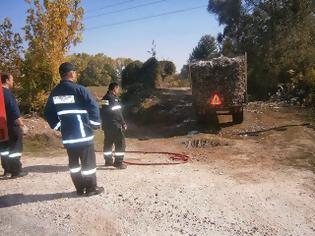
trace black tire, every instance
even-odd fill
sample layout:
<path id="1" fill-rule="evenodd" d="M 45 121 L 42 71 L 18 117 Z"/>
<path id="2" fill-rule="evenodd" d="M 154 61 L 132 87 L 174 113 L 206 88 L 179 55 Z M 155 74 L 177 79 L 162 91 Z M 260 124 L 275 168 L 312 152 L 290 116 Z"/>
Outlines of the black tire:
<path id="1" fill-rule="evenodd" d="M 243 109 L 239 110 L 237 110 L 232 113 L 233 121 L 234 124 L 241 124 L 243 122 L 244 118 Z"/>

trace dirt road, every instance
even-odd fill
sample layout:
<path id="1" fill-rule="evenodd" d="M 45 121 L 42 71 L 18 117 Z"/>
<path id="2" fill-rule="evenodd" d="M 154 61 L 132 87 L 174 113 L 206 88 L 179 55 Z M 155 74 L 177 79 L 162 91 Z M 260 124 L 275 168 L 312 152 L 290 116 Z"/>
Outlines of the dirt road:
<path id="1" fill-rule="evenodd" d="M 104 167 L 102 157 L 98 154 L 98 167 L 97 176 L 99 184 L 105 187 L 105 193 L 99 196 L 89 197 L 76 197 L 68 171 L 65 151 L 54 156 L 43 153 L 37 158 L 28 153 L 23 157 L 24 169 L 30 173 L 24 178 L 12 180 L 0 179 L 0 235 L 163 235 L 315 235 L 315 178 L 314 174 L 315 160 L 315 131 L 313 126 L 302 125 L 309 121 L 308 110 L 284 107 L 269 103 L 252 103 L 246 108 L 245 121 L 242 125 L 232 126 L 228 117 L 221 117 L 221 130 L 200 128 L 188 112 L 182 112 L 182 122 L 176 120 L 177 126 L 170 122 L 168 132 L 158 127 L 139 127 L 131 124 L 127 141 L 129 150 L 171 151 L 189 154 L 191 159 L 187 164 L 172 166 L 130 166 L 125 170 L 117 170 Z M 171 91 L 170 96 L 176 94 L 178 109 L 191 109 L 186 98 L 188 91 Z M 145 156 L 127 154 L 126 159 L 149 160 L 159 161 L 164 160 L 161 156 Z"/>

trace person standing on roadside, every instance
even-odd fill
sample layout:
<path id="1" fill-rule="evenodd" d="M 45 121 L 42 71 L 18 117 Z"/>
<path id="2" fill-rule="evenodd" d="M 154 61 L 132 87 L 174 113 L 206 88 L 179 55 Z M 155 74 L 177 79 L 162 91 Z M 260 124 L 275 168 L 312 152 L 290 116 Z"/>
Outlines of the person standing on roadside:
<path id="1" fill-rule="evenodd" d="M 125 143 L 125 139 L 123 131 L 127 130 L 127 126 L 121 111 L 122 107 L 119 101 L 118 96 L 120 92 L 120 88 L 118 83 L 114 82 L 109 85 L 107 94 L 102 98 L 101 106 L 101 110 L 102 128 L 104 132 L 104 146 L 103 150 L 104 152 L 105 166 L 113 166 L 119 169 L 125 169 L 128 167 L 123 162 L 126 147 Z M 113 162 L 113 145 L 115 146 L 115 150 L 114 155 L 115 159 Z"/>
<path id="2" fill-rule="evenodd" d="M 93 129 L 98 129 L 101 125 L 100 120 L 99 107 L 95 100 L 91 95 L 89 91 L 84 87 L 75 83 L 77 78 L 75 68 L 71 63 L 65 62 L 60 65 L 59 70 L 61 81 L 52 91 L 48 99 L 45 109 L 45 117 L 51 128 L 61 131 L 63 144 L 66 149 L 68 154 L 70 174 L 78 195 L 86 195 L 88 196 L 100 194 L 104 191 L 104 187 L 98 187 L 96 179 L 96 158 L 94 148 L 94 141 Z"/>
<path id="3" fill-rule="evenodd" d="M 4 170 L 4 176 L 11 174 L 11 178 L 21 177 L 26 175 L 26 173 L 22 171 L 22 166 L 21 159 L 23 147 L 23 132 L 27 132 L 27 129 L 23 122 L 21 118 L 20 110 L 15 97 L 11 91 L 14 83 L 14 79 L 12 75 L 5 73 L 1 73 L 1 79 L 5 106 L 8 132 L 9 140 L 4 142 L 0 142 L 0 147 L 1 163 Z"/>

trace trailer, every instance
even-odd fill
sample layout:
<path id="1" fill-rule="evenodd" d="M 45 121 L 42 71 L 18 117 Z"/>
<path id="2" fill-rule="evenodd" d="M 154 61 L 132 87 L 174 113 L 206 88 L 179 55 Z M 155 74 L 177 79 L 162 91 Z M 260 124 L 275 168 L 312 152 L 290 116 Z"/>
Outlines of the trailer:
<path id="1" fill-rule="evenodd" d="M 235 124 L 239 124 L 243 122 L 244 116 L 243 108 L 247 101 L 247 61 L 246 56 L 231 58 L 221 56 L 208 61 L 199 61 L 189 64 L 191 80 L 193 102 L 193 106 L 199 121 L 204 122 L 209 122 L 219 114 L 228 114 L 232 115 L 233 121 Z"/>

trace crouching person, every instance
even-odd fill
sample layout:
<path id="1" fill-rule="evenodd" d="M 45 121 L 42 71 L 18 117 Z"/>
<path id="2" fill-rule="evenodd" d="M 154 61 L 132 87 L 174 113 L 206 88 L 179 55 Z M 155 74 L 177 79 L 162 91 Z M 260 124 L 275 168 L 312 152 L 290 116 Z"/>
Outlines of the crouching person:
<path id="1" fill-rule="evenodd" d="M 64 62 L 59 68 L 61 79 L 60 83 L 53 89 L 48 99 L 45 109 L 45 117 L 51 128 L 61 131 L 63 144 L 67 150 L 69 161 L 70 174 L 78 195 L 86 194 L 88 196 L 99 194 L 104 191 L 104 187 L 97 187 L 96 174 L 96 158 L 94 149 L 93 134 L 93 129 L 100 128 L 100 117 L 98 105 L 87 89 L 80 85 L 76 84 L 76 72 L 74 66 L 70 63 Z"/>

